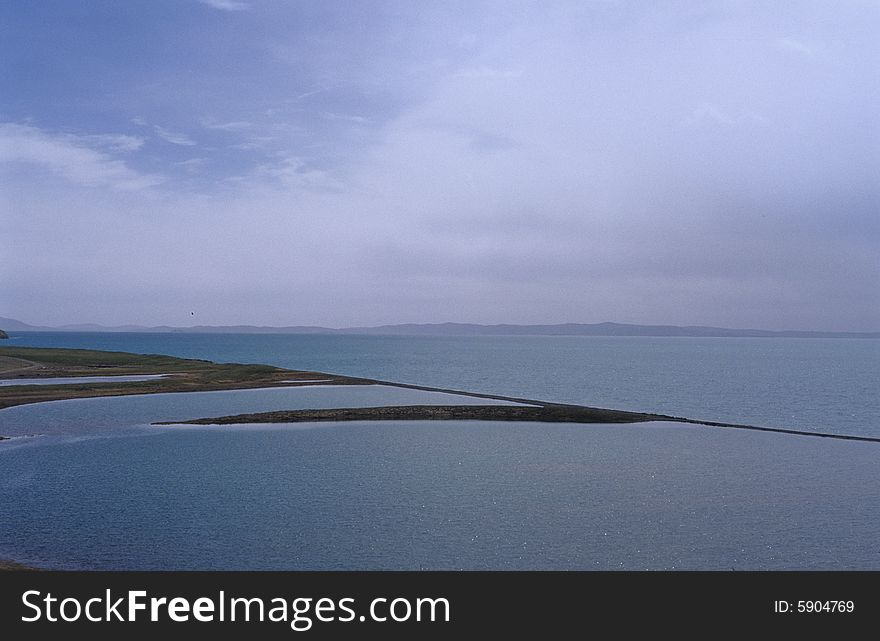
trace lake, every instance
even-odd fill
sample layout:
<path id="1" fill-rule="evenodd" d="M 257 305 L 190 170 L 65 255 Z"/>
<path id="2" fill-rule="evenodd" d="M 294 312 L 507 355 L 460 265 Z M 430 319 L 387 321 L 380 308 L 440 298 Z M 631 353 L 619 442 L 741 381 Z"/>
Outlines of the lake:
<path id="1" fill-rule="evenodd" d="M 875 444 L 664 423 L 613 426 L 485 422 L 366 422 L 281 425 L 150 427 L 152 421 L 292 408 L 485 401 L 382 386 L 311 386 L 299 388 L 71 400 L 0 410 L 0 434 L 25 436 L 0 443 L 0 556 L 44 567 L 127 569 L 880 569 L 880 499 L 875 487 L 880 470 L 880 448 Z M 878 343 L 858 340 L 511 337 L 472 338 L 234 335 L 16 333 L 8 344 L 112 349 L 275 365 L 501 394 L 776 426 L 877 436 Z"/>

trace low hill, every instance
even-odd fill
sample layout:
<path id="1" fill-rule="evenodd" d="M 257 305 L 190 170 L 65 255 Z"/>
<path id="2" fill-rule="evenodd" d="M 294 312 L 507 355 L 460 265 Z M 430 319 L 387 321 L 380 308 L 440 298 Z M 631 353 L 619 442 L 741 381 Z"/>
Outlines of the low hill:
<path id="1" fill-rule="evenodd" d="M 761 338 L 880 338 L 880 332 L 845 332 L 789 330 L 736 329 L 705 326 L 643 325 L 609 322 L 591 324 L 575 323 L 531 325 L 503 324 L 488 325 L 464 323 L 404 324 L 362 327 L 334 328 L 315 326 L 256 326 L 252 325 L 218 326 L 202 325 L 185 327 L 128 325 L 120 326 L 105 326 L 94 324 L 65 325 L 54 327 L 28 325 L 17 320 L 0 317 L 0 325 L 12 331 L 115 332 L 173 333 L 310 334 L 361 335 L 434 336 L 541 336 L 700 337 Z"/>

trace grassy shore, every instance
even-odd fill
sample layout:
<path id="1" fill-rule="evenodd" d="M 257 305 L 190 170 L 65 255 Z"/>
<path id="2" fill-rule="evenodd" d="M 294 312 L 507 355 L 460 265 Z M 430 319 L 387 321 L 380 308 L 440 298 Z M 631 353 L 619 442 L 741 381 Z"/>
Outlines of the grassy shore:
<path id="1" fill-rule="evenodd" d="M 71 349 L 60 349 L 0 346 L 0 380 L 101 376 L 122 376 L 156 374 L 169 375 L 162 378 L 133 382 L 83 382 L 72 384 L 46 385 L 8 385 L 0 387 L 0 409 L 23 404 L 67 399 L 142 394 L 243 389 L 295 384 L 298 379 L 305 385 L 312 379 L 326 379 L 328 384 L 369 384 L 373 382 L 362 379 L 308 371 L 291 370 L 260 364 L 220 364 L 205 360 L 185 359 L 162 355 Z"/>

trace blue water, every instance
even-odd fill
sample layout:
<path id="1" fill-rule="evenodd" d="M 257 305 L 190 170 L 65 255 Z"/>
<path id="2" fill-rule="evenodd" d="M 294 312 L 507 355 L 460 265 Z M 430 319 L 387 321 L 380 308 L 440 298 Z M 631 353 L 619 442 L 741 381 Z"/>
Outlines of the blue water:
<path id="1" fill-rule="evenodd" d="M 166 354 L 228 362 L 249 362 L 536 399 L 659 413 L 710 420 L 839 433 L 877 435 L 880 431 L 880 340 L 838 339 L 666 338 L 638 337 L 399 337 L 385 336 L 60 333 L 13 333 L 10 345 L 74 347 Z"/>
<path id="2" fill-rule="evenodd" d="M 70 400 L 0 410 L 0 434 L 20 436 L 0 443 L 0 557 L 46 567 L 111 569 L 880 569 L 880 493 L 880 445 L 665 423 L 620 426 L 482 422 L 369 422 L 280 425 L 151 427 L 150 422 L 276 409 L 483 400 L 381 386 L 311 386 L 307 387 Z M 34 334 L 13 335 L 12 345 L 70 346 L 172 354 L 224 361 L 255 362 L 526 397 L 846 433 L 877 434 L 878 342 L 841 340 L 578 338 L 445 338 L 103 334 Z"/>
<path id="3" fill-rule="evenodd" d="M 166 429 L 118 438 L 92 438 L 47 447 L 19 447 L 0 454 L 0 555 L 48 567 L 103 569 L 722 569 L 843 568 L 880 569 L 880 502 L 876 490 L 880 456 L 874 444 L 662 424 L 647 426 L 578 426 L 546 424 L 388 422 L 230 428 Z"/>

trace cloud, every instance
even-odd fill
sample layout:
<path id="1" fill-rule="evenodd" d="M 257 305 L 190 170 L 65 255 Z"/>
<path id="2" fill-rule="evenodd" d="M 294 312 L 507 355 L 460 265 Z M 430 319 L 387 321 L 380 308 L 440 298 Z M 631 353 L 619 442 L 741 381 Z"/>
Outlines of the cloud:
<path id="1" fill-rule="evenodd" d="M 145 142 L 145 138 L 120 134 L 98 134 L 86 136 L 88 140 L 93 141 L 96 145 L 108 148 L 109 150 L 119 152 L 126 152 L 135 151 L 141 148 Z"/>
<path id="2" fill-rule="evenodd" d="M 518 78 L 523 75 L 523 68 L 511 69 L 493 67 L 485 65 L 481 65 L 460 70 L 453 75 L 458 78 L 464 78 L 484 80 L 489 79 L 509 79 Z"/>
<path id="3" fill-rule="evenodd" d="M 325 171 L 309 167 L 303 159 L 293 155 L 280 153 L 276 162 L 265 163 L 255 168 L 249 175 L 240 177 L 237 180 L 251 186 L 268 181 L 284 188 L 296 192 L 302 190 L 323 193 L 339 193 L 345 189 L 345 185 Z"/>
<path id="4" fill-rule="evenodd" d="M 185 134 L 168 130 L 158 125 L 154 125 L 154 129 L 157 135 L 164 140 L 175 145 L 188 146 L 192 146 L 197 145 L 195 141 Z"/>
<path id="5" fill-rule="evenodd" d="M 133 137 L 117 135 L 90 135 L 78 136 L 67 134 L 54 134 L 32 126 L 13 123 L 1 123 L 0 128 L 0 163 L 23 163 L 41 166 L 76 184 L 92 187 L 108 187 L 120 190 L 141 190 L 159 183 L 163 180 L 157 176 L 139 173 L 108 153 L 107 148 L 115 150 L 129 150 L 138 148 L 143 142 Z"/>
<path id="6" fill-rule="evenodd" d="M 207 158 L 192 158 L 187 160 L 175 163 L 175 165 L 182 168 L 190 173 L 196 173 L 200 172 L 207 162 Z"/>
<path id="7" fill-rule="evenodd" d="M 357 124 L 369 124 L 371 121 L 367 118 L 362 116 L 351 114 L 345 114 L 329 112 L 322 112 L 322 117 L 328 120 L 332 120 L 356 123 Z"/>
<path id="8" fill-rule="evenodd" d="M 201 3 L 215 9 L 226 11 L 239 11 L 248 9 L 250 7 L 247 3 L 236 0 L 197 0 Z"/>
<path id="9" fill-rule="evenodd" d="M 262 149 L 266 149 L 276 138 L 266 136 L 268 137 L 257 137 L 249 139 L 244 142 L 239 143 L 229 146 L 233 149 L 236 149 L 242 151 L 249 151 Z"/>
<path id="10" fill-rule="evenodd" d="M 304 92 L 298 94 L 293 97 L 292 102 L 297 102 L 310 97 L 332 91 L 340 88 L 341 85 L 337 84 L 332 84 L 334 85 L 323 86 Z M 290 60 L 291 54 L 282 48 L 276 47 L 276 52 L 282 60 Z"/>
<path id="11" fill-rule="evenodd" d="M 217 122 L 211 119 L 206 119 L 201 122 L 202 126 L 208 129 L 212 129 L 233 132 L 245 131 L 254 128 L 254 123 L 246 121 Z"/>
<path id="12" fill-rule="evenodd" d="M 796 53 L 808 57 L 812 57 L 815 53 L 814 49 L 801 41 L 790 38 L 781 38 L 776 41 L 776 47 L 782 50 Z"/>
<path id="13" fill-rule="evenodd" d="M 706 123 L 728 127 L 745 124 L 750 125 L 757 125 L 765 127 L 770 126 L 770 119 L 761 113 L 753 110 L 747 110 L 738 115 L 734 115 L 710 103 L 702 103 L 695 108 L 690 115 L 681 122 L 682 127 L 695 127 Z"/>
<path id="14" fill-rule="evenodd" d="M 686 126 L 694 126 L 704 122 L 708 122 L 728 126 L 734 125 L 736 121 L 732 116 L 714 105 L 708 103 L 704 103 L 697 106 L 690 115 L 682 124 Z"/>
<path id="15" fill-rule="evenodd" d="M 867 67 L 877 46 L 861 15 L 837 5 L 814 12 L 719 3 L 710 11 L 632 3 L 616 7 L 585 3 L 502 12 L 472 2 L 427 13 L 395 4 L 394 19 L 372 7 L 324 5 L 313 13 L 293 3 L 262 14 L 252 2 L 250 14 L 195 12 L 187 26 L 144 41 L 146 68 L 125 59 L 102 82 L 115 102 L 96 112 L 98 95 L 60 94 L 54 104 L 22 103 L 46 129 L 18 131 L 4 157 L 28 163 L 4 172 L 3 187 L 21 204 L 4 220 L 0 256 L 15 252 L 16 263 L 0 281 L 21 288 L 0 293 L 28 317 L 72 321 L 170 322 L 179 309 L 196 305 L 210 322 L 349 325 L 404 321 L 467 320 L 487 322 L 638 321 L 874 330 L 880 321 L 876 155 L 877 112 Z M 162 188 L 120 193 L 110 189 L 68 188 L 33 162 L 83 184 L 122 185 L 145 179 L 134 168 L 165 175 Z M 99 21 L 107 36 L 82 49 L 83 79 L 96 71 L 94 45 L 114 41 L 111 21 Z M 144 117 L 120 130 L 129 140 L 94 128 L 124 115 Z M 48 92 L 55 84 L 27 65 L 22 72 Z M 58 136 L 60 128 L 99 136 Z M 114 47 L 101 54 L 109 64 L 118 53 Z M 46 54 L 68 56 L 66 47 Z M 166 56 L 172 44 L 182 55 Z"/>

